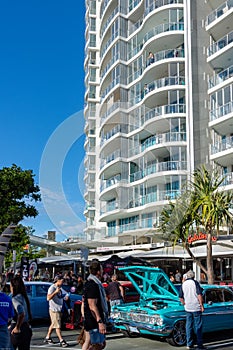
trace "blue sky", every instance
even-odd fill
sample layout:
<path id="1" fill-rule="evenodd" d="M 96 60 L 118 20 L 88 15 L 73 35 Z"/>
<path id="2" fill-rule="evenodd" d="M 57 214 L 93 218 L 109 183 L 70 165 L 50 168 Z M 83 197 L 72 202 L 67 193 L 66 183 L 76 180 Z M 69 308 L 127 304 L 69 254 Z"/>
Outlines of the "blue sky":
<path id="1" fill-rule="evenodd" d="M 0 112 L 1 128 L 0 149 L 1 153 L 0 162 L 0 167 L 16 164 L 24 169 L 32 169 L 35 175 L 35 182 L 43 187 L 43 202 L 38 205 L 39 215 L 36 219 L 25 220 L 25 224 L 34 227 L 36 235 L 44 235 L 49 229 L 58 231 L 57 239 L 62 240 L 81 231 L 84 224 L 83 214 L 84 204 L 82 193 L 83 189 L 83 161 L 84 153 L 83 146 L 84 138 L 83 131 L 84 77 L 83 62 L 84 58 L 85 0 L 1 0 L 0 5 L 0 43 L 1 47 L 0 70 Z M 62 184 L 63 197 L 55 185 L 58 171 L 58 177 Z M 59 205 L 65 198 L 68 211 Z M 77 139 L 72 133 L 77 121 Z M 59 159 L 60 172 L 54 163 L 58 158 Z M 50 209 L 48 203 L 53 203 Z M 61 151 L 64 144 L 66 149 Z M 71 219 L 68 218 L 71 211 Z"/>

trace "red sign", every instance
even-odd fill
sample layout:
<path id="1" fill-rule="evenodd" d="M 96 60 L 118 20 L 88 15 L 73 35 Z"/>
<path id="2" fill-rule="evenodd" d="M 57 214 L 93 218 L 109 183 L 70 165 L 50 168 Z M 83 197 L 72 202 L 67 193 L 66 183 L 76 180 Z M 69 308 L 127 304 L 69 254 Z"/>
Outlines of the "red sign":
<path id="1" fill-rule="evenodd" d="M 188 239 L 188 243 L 190 244 L 197 241 L 202 240 L 207 240 L 207 234 L 201 232 L 199 233 L 192 235 L 194 236 L 189 236 Z M 211 238 L 213 242 L 216 242 L 217 241 L 217 237 L 216 236 L 212 236 Z"/>

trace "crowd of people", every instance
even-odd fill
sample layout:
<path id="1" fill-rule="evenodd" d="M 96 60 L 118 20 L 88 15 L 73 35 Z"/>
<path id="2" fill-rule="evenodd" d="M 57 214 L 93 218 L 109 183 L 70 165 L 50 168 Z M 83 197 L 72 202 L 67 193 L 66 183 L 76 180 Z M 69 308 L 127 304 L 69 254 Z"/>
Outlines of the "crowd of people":
<path id="1" fill-rule="evenodd" d="M 107 284 L 106 288 L 103 287 L 103 269 L 99 261 L 93 260 L 89 267 L 89 274 L 85 283 L 80 275 L 76 275 L 71 271 L 64 274 L 60 273 L 57 274 L 48 290 L 47 299 L 49 302 L 49 312 L 51 322 L 44 340 L 45 343 L 50 344 L 56 343 L 51 336 L 54 330 L 57 336 L 61 347 L 67 347 L 68 344 L 62 335 L 61 329 L 62 309 L 64 301 L 69 298 L 67 291 L 62 288 L 66 285 L 76 289 L 82 296 L 82 301 L 81 310 L 83 322 L 83 328 L 84 340 L 79 342 L 82 346 L 82 350 L 102 350 L 106 345 L 106 331 L 111 307 L 124 303 L 124 291 L 117 279 L 117 275 L 113 274 Z M 32 336 L 32 332 L 30 324 L 32 318 L 30 305 L 23 279 L 19 274 L 15 275 L 7 275 L 10 283 L 11 298 L 2 292 L 0 292 L 0 349 L 25 350 L 29 350 Z M 180 294 L 179 293 L 180 301 L 184 306 L 186 313 L 186 327 L 187 349 L 194 349 L 194 341 L 193 334 L 196 333 L 197 349 L 201 350 L 205 349 L 202 337 L 202 313 L 204 309 L 202 297 L 202 289 L 199 284 L 194 278 L 194 272 L 190 270 L 182 276 L 178 269 L 174 273 L 170 273 L 169 277 L 172 282 L 181 283 Z"/>

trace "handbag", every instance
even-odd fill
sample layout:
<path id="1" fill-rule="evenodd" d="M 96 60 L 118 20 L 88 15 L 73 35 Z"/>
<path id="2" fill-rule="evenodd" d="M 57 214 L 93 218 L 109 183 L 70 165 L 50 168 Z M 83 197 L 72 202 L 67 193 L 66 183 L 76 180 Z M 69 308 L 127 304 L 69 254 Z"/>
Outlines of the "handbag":
<path id="1" fill-rule="evenodd" d="M 82 327 L 79 336 L 78 334 L 77 341 L 79 345 L 80 343 L 81 347 L 84 343 L 86 338 L 85 331 L 84 327 Z"/>

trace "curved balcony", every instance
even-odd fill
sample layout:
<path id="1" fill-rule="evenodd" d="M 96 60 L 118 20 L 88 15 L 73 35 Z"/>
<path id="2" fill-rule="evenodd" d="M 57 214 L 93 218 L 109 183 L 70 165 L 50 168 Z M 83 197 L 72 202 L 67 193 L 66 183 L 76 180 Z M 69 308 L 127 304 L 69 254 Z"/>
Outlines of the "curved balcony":
<path id="1" fill-rule="evenodd" d="M 107 158 L 101 159 L 100 165 L 100 169 L 101 169 L 107 164 L 111 162 L 120 157 L 121 157 L 121 149 L 119 149 L 115 151 L 106 157 Z"/>
<path id="2" fill-rule="evenodd" d="M 102 180 L 101 182 L 100 191 L 101 192 L 110 187 L 121 183 L 126 183 L 127 181 L 122 179 L 120 174 L 113 176 L 110 178 L 106 180 Z"/>
<path id="3" fill-rule="evenodd" d="M 119 76 L 111 82 L 103 92 L 101 95 L 101 101 L 105 98 L 108 93 L 118 84 L 120 84 L 121 76 Z"/>
<path id="4" fill-rule="evenodd" d="M 168 132 L 170 133 L 166 133 L 155 135 L 154 135 L 145 140 L 141 145 L 130 150 L 129 151 L 129 157 L 131 157 L 140 153 L 147 149 L 156 145 L 162 145 L 165 147 L 167 147 L 166 143 L 177 142 L 185 142 L 186 140 L 186 132 Z"/>
<path id="5" fill-rule="evenodd" d="M 111 59 L 105 67 L 103 71 L 102 72 L 101 77 L 101 81 L 102 81 L 104 77 L 107 73 L 113 64 L 119 59 L 120 59 L 120 57 L 119 53 Z"/>
<path id="6" fill-rule="evenodd" d="M 161 7 L 169 5 L 183 4 L 183 0 L 155 0 L 152 4 L 145 9 L 145 12 L 138 22 L 133 23 L 132 27 L 129 30 L 129 35 L 136 31 L 141 25 L 142 25 L 143 21 L 149 13 L 160 8 Z"/>
<path id="7" fill-rule="evenodd" d="M 143 39 L 140 44 L 136 46 L 133 50 L 129 52 L 128 56 L 128 60 L 135 56 L 142 48 L 145 43 L 150 39 L 160 34 L 161 34 L 172 31 L 183 31 L 184 29 L 184 23 L 182 22 L 169 22 L 171 23 L 167 23 L 161 24 L 153 28 L 144 35 Z"/>
<path id="8" fill-rule="evenodd" d="M 209 57 L 217 52 L 221 50 L 231 43 L 233 42 L 233 31 L 232 31 L 220 39 L 216 42 L 215 42 L 211 45 L 210 46 L 207 50 L 207 56 Z"/>
<path id="9" fill-rule="evenodd" d="M 164 77 L 160 79 L 153 81 L 150 82 L 146 84 L 140 94 L 137 95 L 130 101 L 131 105 L 134 105 L 138 103 L 145 98 L 148 93 L 155 90 L 165 87 L 173 86 L 175 85 L 179 85 L 184 86 L 185 84 L 185 77 L 183 76 L 172 76 L 170 77 Z"/>
<path id="10" fill-rule="evenodd" d="M 233 152 L 233 136 L 229 136 L 231 137 L 227 137 L 221 142 L 215 143 L 211 148 L 211 154 L 213 155 L 218 153 L 221 152 L 231 149 Z"/>
<path id="11" fill-rule="evenodd" d="M 186 112 L 186 105 L 184 104 L 170 104 L 168 105 L 167 105 L 156 107 L 155 108 L 148 111 L 141 117 L 140 122 L 140 126 L 142 126 L 147 122 L 152 119 L 157 118 L 155 117 L 160 117 L 167 114 L 185 114 Z"/>
<path id="12" fill-rule="evenodd" d="M 104 33 L 108 27 L 113 18 L 120 12 L 120 10 L 119 6 L 115 8 L 111 14 L 107 19 L 105 23 L 100 32 L 100 37 L 102 40 Z"/>
<path id="13" fill-rule="evenodd" d="M 177 58 L 184 58 L 184 49 L 167 49 L 169 50 L 165 50 L 155 53 L 154 54 L 154 61 L 152 62 L 147 62 L 146 67 L 144 67 L 144 69 L 148 67 L 153 65 L 153 64 L 162 60 Z M 133 73 L 135 74 L 130 75 L 127 80 L 128 84 L 135 80 L 142 75 L 143 71 L 143 68 L 141 68 L 141 69 L 135 72 Z"/>
<path id="14" fill-rule="evenodd" d="M 134 182 L 142 179 L 152 174 L 157 174 L 157 173 L 177 170 L 181 171 L 182 170 L 187 170 L 187 162 L 185 161 L 167 161 L 169 162 L 165 162 L 150 164 L 150 166 L 144 168 L 144 169 L 131 174 L 130 175 L 130 182 Z"/>
<path id="15" fill-rule="evenodd" d="M 231 66 L 226 69 L 222 71 L 216 75 L 212 76 L 209 80 L 208 84 L 208 88 L 210 89 L 216 86 L 229 79 L 233 77 L 233 66 Z"/>
<path id="16" fill-rule="evenodd" d="M 233 172 L 228 172 L 230 173 L 223 174 L 222 179 L 223 177 L 223 181 L 220 186 L 224 186 L 233 185 Z"/>
<path id="17" fill-rule="evenodd" d="M 127 133 L 128 129 L 127 125 L 122 124 L 118 124 L 102 136 L 101 139 L 100 146 L 101 146 L 108 140 L 114 136 L 118 133 Z"/>
<path id="18" fill-rule="evenodd" d="M 233 8 L 233 4 L 232 0 L 229 0 L 222 4 L 216 9 L 207 16 L 206 22 L 206 26 L 210 25 L 213 22 L 222 16 L 228 11 L 232 8 Z"/>
<path id="19" fill-rule="evenodd" d="M 210 111 L 210 121 L 213 121 L 229 114 L 233 112 L 233 101 L 232 101 L 228 103 L 215 109 Z"/>

